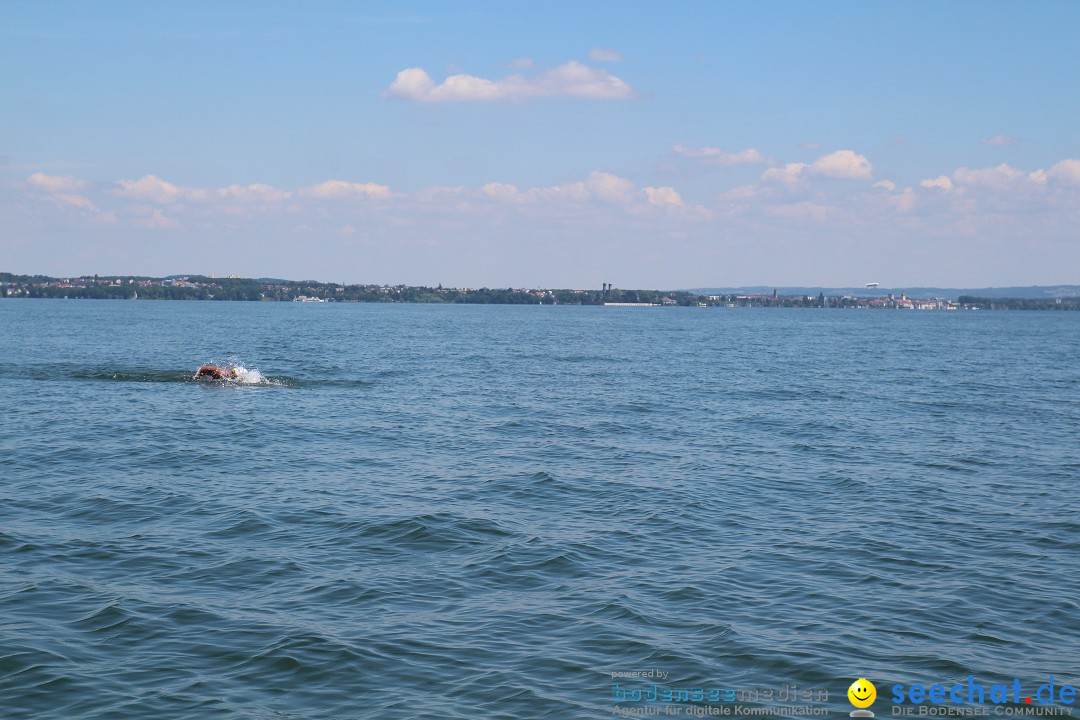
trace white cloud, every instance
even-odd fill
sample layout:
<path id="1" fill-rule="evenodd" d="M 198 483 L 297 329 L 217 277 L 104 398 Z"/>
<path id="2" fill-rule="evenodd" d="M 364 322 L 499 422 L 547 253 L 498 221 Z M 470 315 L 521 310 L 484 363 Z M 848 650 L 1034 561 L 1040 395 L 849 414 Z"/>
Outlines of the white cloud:
<path id="1" fill-rule="evenodd" d="M 98 213 L 99 209 L 92 201 L 85 197 L 77 194 L 61 193 L 57 193 L 53 197 L 61 203 L 89 211 L 93 213 Z"/>
<path id="2" fill-rule="evenodd" d="M 722 166 L 729 166 L 741 164 L 765 163 L 765 157 L 754 148 L 748 148 L 738 152 L 732 153 L 713 147 L 689 148 L 676 143 L 673 147 L 675 153 L 686 157 L 703 159 L 712 164 Z"/>
<path id="3" fill-rule="evenodd" d="M 215 200 L 247 204 L 267 204 L 282 201 L 292 196 L 292 192 L 276 189 L 269 185 L 260 183 L 245 185 L 234 184 L 214 190 L 182 187 L 164 180 L 154 175 L 147 175 L 137 180 L 119 180 L 116 194 L 135 201 L 169 205 L 185 202 L 211 202 Z"/>
<path id="4" fill-rule="evenodd" d="M 135 208 L 137 214 L 142 215 L 134 220 L 133 224 L 141 228 L 154 230 L 159 229 L 178 229 L 182 224 L 175 218 L 164 215 L 160 208 Z"/>
<path id="5" fill-rule="evenodd" d="M 920 186 L 926 188 L 937 188 L 943 191 L 948 192 L 952 191 L 954 186 L 952 181 L 948 176 L 942 175 L 935 179 L 925 179 L 920 182 Z"/>
<path id="6" fill-rule="evenodd" d="M 674 188 L 668 187 L 662 187 L 658 188 L 650 187 L 645 187 L 644 191 L 651 205 L 662 207 L 674 207 L 681 208 L 685 205 L 683 200 L 679 194 Z"/>
<path id="7" fill-rule="evenodd" d="M 100 210 L 93 201 L 77 192 L 87 186 L 87 182 L 69 175 L 65 176 L 51 176 L 41 172 L 36 172 L 27 177 L 27 183 L 35 189 L 48 193 L 47 199 L 55 205 L 62 208 L 76 208 L 94 215 L 100 214 Z"/>
<path id="8" fill-rule="evenodd" d="M 1074 266 L 1080 254 L 1075 242 L 1076 213 L 1080 208 L 1080 159 L 1057 158 L 1042 165 L 965 169 L 953 176 L 956 165 L 931 165 L 909 183 L 874 166 L 875 177 L 848 182 L 812 173 L 813 160 L 831 151 L 804 151 L 806 163 L 735 166 L 747 168 L 749 176 L 717 188 L 709 178 L 690 173 L 677 182 L 658 173 L 620 176 L 615 165 L 546 183 L 531 181 L 532 172 L 494 177 L 504 181 L 393 192 L 372 175 L 272 187 L 254 178 L 183 187 L 152 176 L 127 180 L 124 185 L 92 181 L 77 192 L 50 191 L 26 178 L 38 169 L 58 175 L 79 171 L 31 167 L 16 175 L 17 203 L 4 208 L 8 222 L 33 242 L 35 229 L 80 240 L 82 251 L 109 253 L 130 238 L 132 258 L 143 252 L 173 252 L 166 260 L 175 266 L 201 237 L 228 237 L 269 249 L 259 259 L 287 256 L 274 250 L 300 241 L 324 245 L 329 252 L 304 255 L 325 260 L 320 269 L 302 273 L 312 278 L 357 266 L 376 280 L 424 266 L 434 282 L 489 284 L 514 267 L 538 268 L 536 281 L 505 279 L 506 284 L 542 284 L 566 267 L 577 267 L 583 257 L 624 277 L 621 261 L 649 280 L 676 256 L 677 272 L 729 265 L 768 273 L 784 257 L 792 274 L 826 267 L 854 256 L 853 268 L 871 257 L 892 267 L 929 252 L 953 269 L 990 256 L 1001 267 L 1027 268 L 1037 259 L 1051 270 Z M 287 277 L 304 263 L 292 255 L 276 261 L 285 271 L 255 268 L 239 272 Z M 446 272 L 476 272 L 475 263 L 486 263 L 476 275 L 446 278 Z M 708 198 L 708 209 L 695 205 L 698 193 Z M 120 223 L 126 232 L 107 229 L 110 222 Z M 783 183 L 797 184 L 796 193 L 786 192 Z M 737 146 L 723 149 L 733 156 L 743 150 Z M 171 241 L 144 244 L 152 236 Z M 764 170 L 772 182 L 757 180 Z"/>
<path id="9" fill-rule="evenodd" d="M 982 142 L 987 145 L 994 146 L 1001 146 L 1014 145 L 1023 142 L 1023 138 L 1014 137 L 999 133 L 999 134 L 987 138 L 983 138 Z"/>
<path id="10" fill-rule="evenodd" d="M 589 55 L 592 60 L 599 62 L 619 62 L 623 60 L 623 55 L 621 52 L 611 49 L 594 48 L 590 51 Z"/>
<path id="11" fill-rule="evenodd" d="M 987 202 L 993 202 L 993 207 L 1018 207 L 1042 202 L 1041 197 L 1080 208 L 1080 195 L 1070 194 L 1069 188 L 1080 188 L 1080 160 L 1066 159 L 1055 164 L 1048 170 L 1038 169 L 1030 173 L 1005 164 L 989 168 L 970 169 L 965 167 L 959 168 L 951 176 L 958 188 L 972 193 L 976 193 Z"/>
<path id="12" fill-rule="evenodd" d="M 572 61 L 533 75 L 515 74 L 494 80 L 463 74 L 449 76 L 443 83 L 437 85 L 427 72 L 420 68 L 409 68 L 400 72 L 384 94 L 424 102 L 518 101 L 536 97 L 554 97 L 558 96 L 597 99 L 627 99 L 635 94 L 630 85 L 602 68 L 594 68 Z"/>
<path id="13" fill-rule="evenodd" d="M 879 192 L 868 193 L 858 197 L 855 202 L 864 204 L 860 210 L 857 205 L 853 206 L 856 210 L 855 215 L 877 212 L 873 208 L 884 207 L 900 213 L 908 213 L 916 207 L 919 198 L 915 190 L 911 186 L 899 190 L 894 182 L 889 180 L 882 180 L 872 184 L 871 188 Z"/>
<path id="14" fill-rule="evenodd" d="M 256 183 L 246 186 L 235 184 L 217 190 L 216 194 L 219 198 L 244 203 L 272 203 L 287 199 L 293 196 L 291 192 L 276 189 L 269 185 Z"/>
<path id="15" fill-rule="evenodd" d="M 526 79 L 524 94 L 544 96 L 567 96 L 598 99 L 625 99 L 633 96 L 634 92 L 630 85 L 602 68 L 594 68 L 572 61 L 551 70 L 547 70 L 537 78 Z"/>
<path id="16" fill-rule="evenodd" d="M 852 150 L 823 154 L 813 162 L 761 167 L 761 180 L 723 192 L 707 208 L 695 204 L 677 188 L 632 180 L 600 169 L 563 184 L 536 187 L 499 182 L 467 187 L 432 187 L 396 194 L 385 184 L 332 179 L 305 187 L 283 189 L 259 182 L 204 189 L 178 186 L 153 174 L 109 186 L 35 173 L 23 182 L 27 211 L 86 225 L 120 221 L 131 227 L 181 230 L 192 233 L 220 228 L 281 230 L 307 223 L 319 236 L 361 239 L 428 225 L 432 228 L 477 228 L 494 237 L 527 225 L 550 223 L 589 235 L 601 229 L 638 227 L 652 222 L 670 232 L 681 232 L 718 217 L 746 224 L 745 230 L 781 228 L 795 222 L 899 233 L 919 229 L 937 237 L 952 232 L 967 234 L 1007 225 L 1014 230 L 1034 234 L 1044 219 L 1047 229 L 1067 224 L 1080 205 L 1080 159 L 1064 159 L 1045 170 L 1021 170 L 1004 164 L 988 168 L 964 168 L 904 188 L 892 180 L 873 178 L 869 161 Z M 762 155 L 752 148 L 731 152 L 715 148 L 675 146 L 676 153 L 710 162 L 754 162 Z M 836 178 L 856 178 L 855 184 L 837 183 Z M 86 187 L 82 192 L 60 190 Z"/>
<path id="17" fill-rule="evenodd" d="M 399 72 L 394 80 L 384 93 L 387 96 L 393 96 L 425 101 L 433 101 L 432 93 L 435 87 L 435 83 L 428 73 L 420 68 L 408 68 Z"/>
<path id="18" fill-rule="evenodd" d="M 515 185 L 492 181 L 481 188 L 482 195 L 489 199 L 504 203 L 521 205 L 543 202 L 563 202 L 582 203 L 593 201 L 638 208 L 655 207 L 680 208 L 686 205 L 676 189 L 669 187 L 646 187 L 638 190 L 630 180 L 604 171 L 593 171 L 584 180 L 551 187 L 521 190 Z"/>
<path id="19" fill-rule="evenodd" d="M 1066 159 L 1054 165 L 1046 175 L 1049 178 L 1060 184 L 1076 186 L 1080 186 L 1080 160 L 1076 159 Z"/>
<path id="20" fill-rule="evenodd" d="M 592 195 L 584 182 L 579 181 L 545 188 L 531 188 L 525 191 L 519 190 L 515 185 L 498 182 L 488 183 L 481 188 L 482 194 L 491 199 L 507 203 L 522 204 L 527 204 L 545 201 L 585 202 L 589 200 Z"/>
<path id="21" fill-rule="evenodd" d="M 121 180 L 117 183 L 120 187 L 119 194 L 130 199 L 163 204 L 168 204 L 180 202 L 188 195 L 188 190 L 163 180 L 154 175 L 147 175 L 137 180 Z"/>
<path id="22" fill-rule="evenodd" d="M 769 168 L 762 173 L 761 178 L 762 182 L 779 184 L 792 189 L 798 186 L 802 183 L 802 177 L 804 170 L 809 166 L 805 163 L 788 163 L 780 167 Z"/>
<path id="23" fill-rule="evenodd" d="M 954 171 L 952 178 L 956 185 L 985 188 L 996 190 L 1003 190 L 1009 188 L 1019 181 L 1026 179 L 1025 173 L 1004 163 L 992 168 L 970 169 L 963 166 Z"/>
<path id="24" fill-rule="evenodd" d="M 522 202 L 526 201 L 526 196 L 515 185 L 498 182 L 492 182 L 484 185 L 481 189 L 481 192 L 488 197 L 498 200 L 510 202 Z"/>
<path id="25" fill-rule="evenodd" d="M 27 182 L 32 186 L 38 189 L 53 192 L 72 192 L 84 188 L 87 184 L 86 182 L 69 175 L 65 176 L 52 176 L 39 172 L 35 172 L 27 178 Z"/>
<path id="26" fill-rule="evenodd" d="M 808 170 L 811 174 L 829 178 L 852 179 L 869 179 L 872 175 L 872 166 L 866 157 L 849 150 L 839 150 L 821 157 L 811 164 Z"/>
<path id="27" fill-rule="evenodd" d="M 481 187 L 481 193 L 488 198 L 498 201 L 519 204 L 533 203 L 543 201 L 555 201 L 584 202 L 593 199 L 616 203 L 624 203 L 633 200 L 636 191 L 632 182 L 616 175 L 601 171 L 592 171 L 585 180 L 543 188 L 533 188 L 523 191 L 514 185 L 500 182 L 491 182 Z"/>
<path id="28" fill-rule="evenodd" d="M 902 192 L 896 193 L 890 193 L 887 197 L 887 202 L 896 210 L 902 213 L 910 212 L 915 206 L 917 202 L 917 195 L 912 187 L 906 187 Z"/>
<path id="29" fill-rule="evenodd" d="M 339 180 L 329 180 L 321 183 L 303 188 L 297 192 L 301 195 L 321 199 L 339 199 L 361 197 L 377 199 L 385 199 L 392 196 L 389 186 L 372 183 L 356 183 Z"/>
<path id="30" fill-rule="evenodd" d="M 587 178 L 585 185 L 592 195 L 606 201 L 613 202 L 625 202 L 631 199 L 634 189 L 633 183 L 626 179 L 603 171 L 592 171 Z"/>
<path id="31" fill-rule="evenodd" d="M 498 99 L 505 94 L 505 89 L 500 89 L 494 81 L 463 74 L 453 75 L 447 78 L 442 85 L 436 86 L 434 81 L 427 72 L 419 68 L 409 68 L 398 73 L 395 80 L 386 91 L 387 95 L 401 97 L 426 102 L 451 101 L 470 101 Z"/>
<path id="32" fill-rule="evenodd" d="M 761 177 L 762 182 L 780 185 L 792 190 L 805 186 L 809 176 L 836 179 L 870 179 L 872 175 L 872 166 L 866 157 L 849 150 L 840 150 L 821 156 L 812 163 L 788 163 L 782 166 L 770 168 L 764 171 Z"/>

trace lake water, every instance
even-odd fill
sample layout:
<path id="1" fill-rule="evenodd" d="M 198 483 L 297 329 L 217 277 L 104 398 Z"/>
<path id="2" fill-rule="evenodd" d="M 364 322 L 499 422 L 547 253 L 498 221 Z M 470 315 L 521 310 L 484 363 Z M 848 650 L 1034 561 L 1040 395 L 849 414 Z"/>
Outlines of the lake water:
<path id="1" fill-rule="evenodd" d="M 878 684 L 877 716 L 887 716 L 892 684 L 1021 681 L 1026 693 L 1047 682 L 1080 684 L 1080 313 L 1043 313 L 11 300 L 0 302 L 0 448 L 0 718 L 611 718 L 618 692 L 634 688 L 824 688 L 831 716 L 848 715 L 847 686 L 859 676 Z M 196 367 L 213 362 L 255 368 L 269 381 L 254 385 L 192 382 Z M 668 674 L 665 680 L 612 679 L 612 674 L 655 669 Z"/>

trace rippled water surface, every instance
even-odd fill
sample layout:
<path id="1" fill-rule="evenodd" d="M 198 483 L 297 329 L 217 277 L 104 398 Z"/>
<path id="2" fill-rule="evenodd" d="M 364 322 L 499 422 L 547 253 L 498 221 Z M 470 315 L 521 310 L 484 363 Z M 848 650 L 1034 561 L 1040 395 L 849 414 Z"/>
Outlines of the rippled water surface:
<path id="1" fill-rule="evenodd" d="M 847 715 L 846 687 L 860 675 L 878 683 L 878 716 L 892 683 L 1012 682 L 1080 682 L 1080 314 L 382 305 L 12 300 L 0 302 L 0 448 L 0 718 L 601 718 L 613 715 L 613 673 L 659 668 L 673 687 L 827 687 L 831 714 Z M 246 385 L 190 381 L 197 366 L 212 362 L 256 368 L 267 382 Z"/>

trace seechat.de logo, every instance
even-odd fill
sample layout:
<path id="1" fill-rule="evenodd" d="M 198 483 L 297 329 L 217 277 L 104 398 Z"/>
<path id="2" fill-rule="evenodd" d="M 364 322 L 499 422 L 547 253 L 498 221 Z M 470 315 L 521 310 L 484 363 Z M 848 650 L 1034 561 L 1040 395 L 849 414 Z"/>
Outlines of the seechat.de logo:
<path id="1" fill-rule="evenodd" d="M 847 694 L 850 702 L 856 709 L 850 713 L 850 717 L 874 717 L 874 713 L 866 709 L 876 700 L 876 687 L 865 678 L 859 678 L 850 685 Z"/>

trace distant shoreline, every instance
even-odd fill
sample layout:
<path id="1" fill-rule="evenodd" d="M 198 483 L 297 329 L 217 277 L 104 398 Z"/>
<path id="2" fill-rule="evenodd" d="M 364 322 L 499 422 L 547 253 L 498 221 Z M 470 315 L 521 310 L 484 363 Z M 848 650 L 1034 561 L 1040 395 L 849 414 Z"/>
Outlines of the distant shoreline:
<path id="1" fill-rule="evenodd" d="M 904 291 L 882 291 L 878 295 L 821 289 L 816 293 L 785 294 L 776 289 L 767 292 L 725 291 L 673 291 L 618 289 L 605 284 L 602 289 L 453 288 L 418 286 L 349 285 L 317 282 L 188 275 L 159 278 L 136 276 L 85 276 L 74 278 L 0 273 L 0 298 L 252 301 L 295 302 L 500 304 L 626 306 L 755 307 L 795 307 L 936 310 L 1080 310 L 1080 287 L 1076 296 L 1016 297 L 992 297 L 962 294 L 955 298 L 910 295 Z M 1059 294 L 1061 287 L 1050 287 Z"/>

